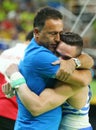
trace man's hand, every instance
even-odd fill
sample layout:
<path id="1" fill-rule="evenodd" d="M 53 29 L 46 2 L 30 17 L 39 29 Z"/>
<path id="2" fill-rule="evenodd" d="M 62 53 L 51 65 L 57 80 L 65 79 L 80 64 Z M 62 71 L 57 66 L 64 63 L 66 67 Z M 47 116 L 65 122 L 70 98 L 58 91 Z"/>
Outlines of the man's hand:
<path id="1" fill-rule="evenodd" d="M 15 96 L 15 90 L 13 89 L 12 88 L 10 84 L 11 83 L 7 83 L 2 86 L 2 92 L 7 96 L 5 97 L 10 98 L 14 96 Z"/>
<path id="2" fill-rule="evenodd" d="M 57 61 L 52 63 L 53 65 L 60 64 L 60 67 L 56 75 L 56 78 L 59 80 L 64 81 L 72 74 L 76 67 L 76 65 L 73 59 L 67 60 L 63 60 L 61 59 Z"/>

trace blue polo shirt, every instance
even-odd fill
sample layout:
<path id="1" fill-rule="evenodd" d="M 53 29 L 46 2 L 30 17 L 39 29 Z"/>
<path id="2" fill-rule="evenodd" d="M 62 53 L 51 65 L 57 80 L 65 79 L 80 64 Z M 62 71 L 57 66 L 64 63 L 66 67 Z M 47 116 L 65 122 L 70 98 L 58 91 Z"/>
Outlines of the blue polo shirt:
<path id="1" fill-rule="evenodd" d="M 55 77 L 57 70 L 58 72 L 59 66 L 60 65 L 53 66 L 52 63 L 58 59 L 51 51 L 45 48 L 44 47 L 37 44 L 34 38 L 33 38 L 31 42 L 27 48 L 25 52 L 25 55 L 21 61 L 19 67 L 21 73 L 22 73 L 26 80 L 28 87 L 34 92 L 38 95 L 44 90 L 46 86 L 47 86 L 51 87 L 54 83 L 55 85 Z M 58 130 L 59 125 L 61 120 L 62 110 L 61 112 L 61 107 L 58 107 L 52 110 L 40 115 L 41 116 L 34 117 L 24 106 L 21 102 L 19 98 L 17 96 L 18 108 L 18 114 L 15 126 L 15 130 L 27 130 L 25 129 L 32 130 Z"/>

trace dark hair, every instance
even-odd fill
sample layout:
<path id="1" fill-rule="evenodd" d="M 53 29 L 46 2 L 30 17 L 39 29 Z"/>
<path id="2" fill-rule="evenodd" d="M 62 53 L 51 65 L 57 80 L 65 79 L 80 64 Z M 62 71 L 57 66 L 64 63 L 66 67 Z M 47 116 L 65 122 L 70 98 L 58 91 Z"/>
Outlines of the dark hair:
<path id="1" fill-rule="evenodd" d="M 33 37 L 33 30 L 29 32 L 26 36 L 25 40 L 28 41 L 29 40 L 30 41 Z"/>
<path id="2" fill-rule="evenodd" d="M 82 50 L 83 46 L 83 40 L 78 34 L 71 32 L 66 32 L 60 35 L 61 42 L 62 41 L 69 45 L 73 46 L 77 46 L 79 52 L 78 53 L 80 54 Z"/>
<path id="3" fill-rule="evenodd" d="M 34 27 L 38 27 L 39 31 L 44 27 L 46 20 L 51 19 L 63 19 L 63 15 L 57 10 L 54 8 L 46 6 L 46 7 L 40 9 L 37 13 L 34 19 L 33 26 Z"/>

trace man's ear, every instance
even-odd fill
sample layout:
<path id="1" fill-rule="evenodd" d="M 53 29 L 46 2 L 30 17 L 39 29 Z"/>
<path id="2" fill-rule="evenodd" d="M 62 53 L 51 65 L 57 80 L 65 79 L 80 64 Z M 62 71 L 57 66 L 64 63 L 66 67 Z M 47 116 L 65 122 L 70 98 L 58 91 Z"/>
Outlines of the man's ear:
<path id="1" fill-rule="evenodd" d="M 39 32 L 38 28 L 34 28 L 34 36 L 35 38 L 39 36 Z"/>

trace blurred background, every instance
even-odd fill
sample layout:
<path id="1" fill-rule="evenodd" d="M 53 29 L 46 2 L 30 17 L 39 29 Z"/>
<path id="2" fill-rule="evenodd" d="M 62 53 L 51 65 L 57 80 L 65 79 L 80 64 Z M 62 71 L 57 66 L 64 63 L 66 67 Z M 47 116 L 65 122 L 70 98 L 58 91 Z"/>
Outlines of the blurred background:
<path id="1" fill-rule="evenodd" d="M 25 39 L 25 35 L 33 28 L 32 26 L 35 13 L 40 7 L 43 7 L 47 5 L 55 8 L 62 12 L 62 13 L 64 17 L 64 30 L 67 31 L 72 31 L 77 33 L 83 37 L 84 43 L 84 52 L 88 53 L 90 55 L 94 58 L 95 63 L 93 67 L 93 72 L 94 76 L 92 81 L 91 83 L 92 95 L 90 111 L 89 115 L 90 117 L 90 121 L 93 126 L 94 130 L 96 130 L 96 0 L 0 0 L 0 53 L 6 49 L 11 47 L 15 45 L 19 42 L 24 42 Z"/>

